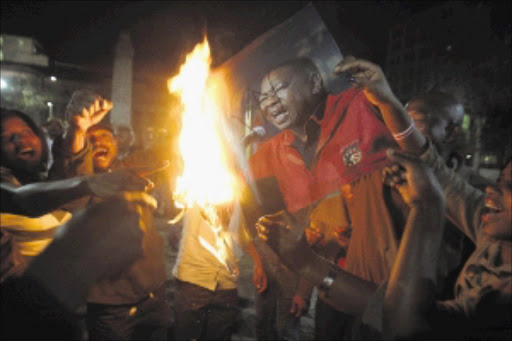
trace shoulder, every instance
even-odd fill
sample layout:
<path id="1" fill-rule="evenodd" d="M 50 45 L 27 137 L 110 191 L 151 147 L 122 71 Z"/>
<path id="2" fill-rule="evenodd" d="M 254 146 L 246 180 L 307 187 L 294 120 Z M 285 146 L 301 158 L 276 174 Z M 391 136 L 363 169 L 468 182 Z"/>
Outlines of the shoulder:
<path id="1" fill-rule="evenodd" d="M 11 170 L 5 167 L 1 166 L 0 167 L 0 182 L 3 183 L 7 183 L 13 185 L 17 187 L 21 186 L 21 184 L 18 180 L 14 175 Z"/>

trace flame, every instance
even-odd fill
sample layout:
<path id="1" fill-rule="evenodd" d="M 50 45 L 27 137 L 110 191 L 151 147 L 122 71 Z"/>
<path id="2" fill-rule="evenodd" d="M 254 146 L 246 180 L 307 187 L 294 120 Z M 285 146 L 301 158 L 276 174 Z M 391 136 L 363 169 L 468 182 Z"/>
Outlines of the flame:
<path id="1" fill-rule="evenodd" d="M 179 146 L 184 164 L 183 174 L 177 178 L 175 196 L 179 202 L 186 206 L 196 204 L 203 208 L 209 205 L 217 205 L 233 201 L 235 190 L 235 178 L 227 165 L 227 158 L 223 150 L 217 123 L 221 115 L 215 94 L 216 88 L 214 84 L 207 86 L 211 62 L 210 49 L 207 39 L 196 45 L 194 49 L 186 58 L 186 62 L 181 66 L 180 73 L 169 81 L 169 88 L 171 92 L 179 95 L 184 107 L 182 118 L 182 128 L 179 139 Z"/>
<path id="2" fill-rule="evenodd" d="M 175 201 L 185 207 L 199 206 L 206 217 L 206 221 L 212 228 L 215 233 L 216 239 L 215 248 L 200 237 L 198 242 L 229 269 L 228 251 L 225 245 L 230 245 L 229 234 L 225 233 L 226 225 L 219 216 L 218 207 L 228 205 L 235 200 L 236 178 L 228 165 L 228 157 L 224 150 L 218 124 L 222 114 L 220 109 L 218 87 L 210 77 L 211 53 L 206 37 L 203 42 L 196 45 L 192 52 L 187 55 L 185 63 L 181 66 L 179 74 L 168 81 L 169 91 L 178 95 L 183 105 L 182 120 L 182 128 L 179 138 L 179 148 L 183 161 L 183 171 L 176 181 L 176 188 L 173 194 Z"/>

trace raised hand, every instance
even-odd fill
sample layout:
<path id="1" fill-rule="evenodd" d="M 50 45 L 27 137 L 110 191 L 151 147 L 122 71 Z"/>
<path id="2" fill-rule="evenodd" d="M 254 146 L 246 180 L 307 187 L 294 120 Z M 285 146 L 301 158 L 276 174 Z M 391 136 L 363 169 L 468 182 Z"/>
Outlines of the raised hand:
<path id="1" fill-rule="evenodd" d="M 97 98 L 89 107 L 82 108 L 81 112 L 73 115 L 71 122 L 72 126 L 77 130 L 84 133 L 92 126 L 100 122 L 105 116 L 113 107 L 113 103 L 105 99 L 101 99 Z"/>
<path id="2" fill-rule="evenodd" d="M 388 150 L 388 157 L 397 164 L 383 169 L 384 182 L 390 186 L 396 188 L 400 193 L 407 204 L 411 207 L 423 205 L 434 205 L 445 202 L 444 196 L 438 181 L 430 168 L 423 164 L 419 158 L 411 154 L 394 150 Z"/>
<path id="3" fill-rule="evenodd" d="M 335 75 L 345 72 L 349 72 L 351 76 L 350 80 L 354 86 L 362 89 L 369 101 L 375 105 L 386 104 L 393 104 L 399 101 L 393 93 L 381 68 L 377 65 L 365 60 L 360 59 L 356 59 L 352 56 L 348 56 L 341 62 L 340 62 L 334 70 Z"/>

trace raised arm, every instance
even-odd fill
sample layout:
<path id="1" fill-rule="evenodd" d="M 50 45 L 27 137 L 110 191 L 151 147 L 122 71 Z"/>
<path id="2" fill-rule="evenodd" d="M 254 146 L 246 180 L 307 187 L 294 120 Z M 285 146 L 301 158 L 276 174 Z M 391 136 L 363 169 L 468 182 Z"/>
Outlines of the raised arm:
<path id="1" fill-rule="evenodd" d="M 394 136 L 397 142 L 402 149 L 413 154 L 419 155 L 425 151 L 426 139 L 416 127 L 403 106 L 392 91 L 382 70 L 379 66 L 365 60 L 358 60 L 349 56 L 342 61 L 334 70 L 335 73 L 349 72 L 351 74 L 352 86 L 361 88 L 370 102 L 378 107 L 382 114 L 386 125 Z"/>
<path id="2" fill-rule="evenodd" d="M 100 122 L 112 108 L 113 104 L 108 100 L 99 98 L 91 99 L 91 103 L 82 106 L 74 105 L 73 101 L 83 100 L 82 98 L 78 99 L 80 93 L 74 94 L 71 100 L 71 109 L 69 109 L 68 118 L 70 126 L 64 140 L 64 146 L 69 153 L 76 154 L 83 150 L 86 144 L 86 131 L 92 126 Z"/>
<path id="3" fill-rule="evenodd" d="M 430 168 L 426 166 L 417 158 L 413 156 L 396 152 L 388 154 L 391 160 L 399 163 L 406 168 L 405 178 L 400 170 L 391 176 L 391 182 L 400 191 L 405 202 L 410 206 L 410 211 L 396 260 L 394 264 L 385 295 L 383 310 L 384 337 L 405 339 L 429 331 L 429 327 L 427 323 L 427 313 L 434 303 L 434 291 L 436 284 L 436 270 L 443 233 L 444 221 L 445 200 L 439 184 Z"/>
<path id="4" fill-rule="evenodd" d="M 415 126 L 402 105 L 393 93 L 380 67 L 370 62 L 347 57 L 334 71 L 338 73 L 343 72 L 350 72 L 354 80 L 353 85 L 362 88 L 369 101 L 378 106 L 383 116 L 386 125 L 391 132 L 402 149 L 415 155 L 421 156 L 422 160 L 432 168 L 443 190 L 447 204 L 446 210 L 447 216 L 455 225 L 471 239 L 475 241 L 475 235 L 480 223 L 480 214 L 483 207 L 484 193 L 473 187 L 458 175 L 447 168 L 444 162 L 435 149 Z"/>

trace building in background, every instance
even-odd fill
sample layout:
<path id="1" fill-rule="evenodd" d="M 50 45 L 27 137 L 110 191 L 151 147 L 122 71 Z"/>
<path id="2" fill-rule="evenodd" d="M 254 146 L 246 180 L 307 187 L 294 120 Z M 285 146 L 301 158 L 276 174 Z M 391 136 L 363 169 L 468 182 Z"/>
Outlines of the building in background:
<path id="1" fill-rule="evenodd" d="M 42 124 L 49 116 L 63 117 L 66 105 L 73 91 L 82 88 L 91 89 L 107 96 L 110 94 L 110 85 L 111 81 L 109 75 L 77 65 L 56 61 L 50 58 L 36 40 L 30 37 L 10 35 L 0 35 L 0 53 L 1 93 L 1 106 L 20 110 L 30 115 L 37 123 Z"/>
<path id="2" fill-rule="evenodd" d="M 452 93 L 464 103 L 466 114 L 463 126 L 464 134 L 459 143 L 468 164 L 476 168 L 494 168 L 502 165 L 504 156 L 511 153 L 511 127 L 509 115 L 511 108 L 511 73 L 510 30 L 497 31 L 493 24 L 493 16 L 501 14 L 492 12 L 491 7 L 486 2 L 444 2 L 439 5 L 411 16 L 391 29 L 388 35 L 387 53 L 385 72 L 393 89 L 401 101 L 405 103 L 415 94 L 435 90 Z"/>
<path id="3" fill-rule="evenodd" d="M 141 145 L 142 136 L 147 129 L 166 135 L 175 133 L 177 109 L 176 100 L 170 96 L 167 87 L 167 79 L 172 75 L 150 74 L 138 73 L 136 68 L 128 75 L 126 70 L 131 69 L 134 51 L 129 42 L 129 34 L 120 34 L 120 43 L 112 50 L 117 52 L 118 57 L 102 69 L 95 67 L 65 63 L 53 59 L 45 53 L 44 49 L 34 38 L 21 36 L 1 34 L 0 39 L 1 107 L 20 110 L 31 116 L 38 124 L 42 124 L 51 116 L 64 118 L 65 108 L 74 90 L 88 88 L 107 98 L 113 99 L 115 108 L 120 108 L 119 120 L 126 124 L 131 124 L 136 135 L 136 144 Z M 112 73 L 120 77 L 112 77 Z"/>

